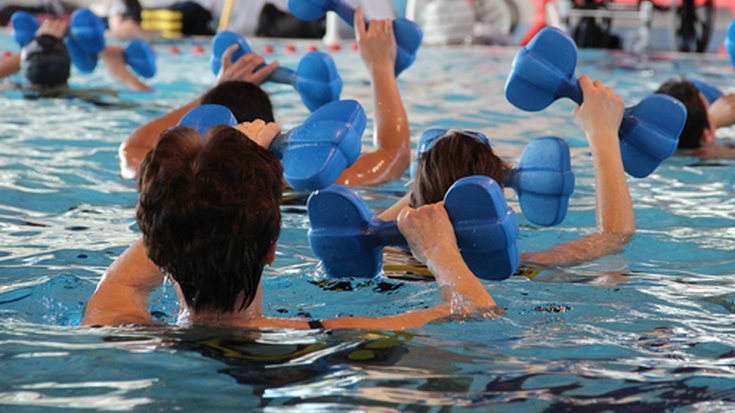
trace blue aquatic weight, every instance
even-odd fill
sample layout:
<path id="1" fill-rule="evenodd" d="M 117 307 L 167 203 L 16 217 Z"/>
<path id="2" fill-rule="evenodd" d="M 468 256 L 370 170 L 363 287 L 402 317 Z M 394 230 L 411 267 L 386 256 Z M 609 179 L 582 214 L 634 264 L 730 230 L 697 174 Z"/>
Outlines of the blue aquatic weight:
<path id="1" fill-rule="evenodd" d="M 313 51 L 306 54 L 300 61 L 296 71 L 282 67 L 277 68 L 267 80 L 277 83 L 292 85 L 299 93 L 306 107 L 312 112 L 325 104 L 339 99 L 342 88 L 342 82 L 333 59 L 328 54 L 317 51 Z M 252 51 L 247 41 L 240 35 L 226 30 L 217 34 L 213 39 L 212 45 L 213 53 L 210 59 L 210 66 L 213 73 L 217 75 L 221 68 L 222 53 L 234 43 L 240 46 L 231 56 L 231 61 L 234 62 L 244 55 Z"/>
<path id="2" fill-rule="evenodd" d="M 34 38 L 36 32 L 40 26 L 40 23 L 34 15 L 28 12 L 22 11 L 16 11 L 11 18 L 11 23 L 13 30 L 13 37 L 16 43 L 21 47 L 25 46 L 28 42 Z"/>
<path id="3" fill-rule="evenodd" d="M 568 97 L 580 105 L 583 99 L 581 89 L 574 75 L 577 57 L 577 48 L 572 39 L 560 29 L 546 26 L 515 56 L 505 88 L 506 99 L 521 110 L 536 111 L 542 110 L 561 97 Z M 647 176 L 655 170 L 661 162 L 670 156 L 677 149 L 679 136 L 686 120 L 686 109 L 682 103 L 669 96 L 656 94 L 646 98 L 646 109 L 626 108 L 620 129 L 621 150 L 625 171 L 632 176 L 640 178 Z M 651 140 L 652 134 L 658 137 Z"/>
<path id="4" fill-rule="evenodd" d="M 700 91 L 705 97 L 708 101 L 710 105 L 716 100 L 723 96 L 723 93 L 718 89 L 699 79 L 687 78 L 686 80 L 694 84 Z"/>
<path id="5" fill-rule="evenodd" d="M 528 144 L 524 150 L 518 165 L 510 171 L 503 181 L 504 185 L 514 189 L 519 199 L 521 210 L 529 221 L 536 225 L 549 226 L 556 225 L 562 222 L 566 215 L 569 197 L 574 189 L 574 175 L 571 168 L 569 148 L 564 140 L 554 137 L 543 137 L 535 139 Z M 418 155 L 430 149 L 440 139 L 446 135 L 447 129 L 434 128 L 426 130 L 421 136 L 417 148 L 417 155 L 411 164 L 410 175 L 414 177 Z M 461 131 L 466 135 L 470 136 L 490 147 L 489 141 L 484 134 L 472 131 Z"/>
<path id="6" fill-rule="evenodd" d="M 504 181 L 505 186 L 512 187 L 517 194 L 522 212 L 530 222 L 538 225 L 547 226 L 557 225 L 563 221 L 567 213 L 569 197 L 574 192 L 575 178 L 571 168 L 569 147 L 565 141 L 556 137 L 540 137 L 531 141 L 524 150 L 518 165 L 509 172 Z"/>
<path id="7" fill-rule="evenodd" d="M 104 34 L 105 26 L 101 19 L 88 9 L 81 8 L 72 13 L 69 29 L 65 37 L 64 41 L 74 66 L 83 73 L 91 73 L 97 67 L 98 55 L 106 46 Z M 156 56 L 149 44 L 141 40 L 131 40 L 125 45 L 124 54 L 126 63 L 140 76 L 146 78 L 154 77 L 156 70 Z M 32 39 L 40 25 L 37 19 L 30 13 L 20 11 L 13 14 L 13 36 L 16 42 L 22 47 Z"/>
<path id="8" fill-rule="evenodd" d="M 329 103 L 311 114 L 304 123 L 288 132 L 281 134 L 274 139 L 269 148 L 282 162 L 284 169 L 284 176 L 289 186 L 295 189 L 312 191 L 329 186 L 338 178 L 342 171 L 353 164 L 359 156 L 361 147 L 361 140 L 367 121 L 364 111 L 358 102 L 353 100 L 342 100 Z M 238 123 L 227 107 L 216 105 L 201 105 L 188 112 L 180 121 L 178 125 L 191 127 L 203 135 L 213 126 L 222 124 L 234 127 Z"/>
<path id="9" fill-rule="evenodd" d="M 393 29 L 397 47 L 397 51 L 395 67 L 395 75 L 397 76 L 414 62 L 417 51 L 421 44 L 423 36 L 422 30 L 416 23 L 404 18 L 398 18 L 393 21 Z M 322 18 L 328 11 L 332 11 L 336 13 L 350 26 L 354 26 L 354 9 L 342 0 L 289 0 L 288 5 L 290 12 L 299 19 L 306 21 L 313 21 Z"/>
<path id="10" fill-rule="evenodd" d="M 397 221 L 383 221 L 376 217 L 362 199 L 353 189 L 337 184 L 311 194 L 307 204 L 308 215 L 311 227 L 308 233 L 309 244 L 315 255 L 321 260 L 328 275 L 335 277 L 373 277 L 381 273 L 383 264 L 382 249 L 386 245 L 407 247 L 407 242 L 397 227 Z M 500 186 L 490 178 L 483 176 L 473 176 L 460 179 L 449 189 L 444 199 L 444 204 L 452 224 L 462 256 L 470 269 L 478 277 L 491 280 L 502 280 L 511 276 L 519 265 L 519 254 L 516 240 L 520 226 L 513 210 L 507 206 Z"/>

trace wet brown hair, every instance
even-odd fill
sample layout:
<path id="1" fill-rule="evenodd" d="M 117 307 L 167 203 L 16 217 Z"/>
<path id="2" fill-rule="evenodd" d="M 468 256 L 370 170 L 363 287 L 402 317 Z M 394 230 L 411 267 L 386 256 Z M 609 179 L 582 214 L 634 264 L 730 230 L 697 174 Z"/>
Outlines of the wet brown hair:
<path id="1" fill-rule="evenodd" d="M 503 180 L 508 170 L 508 166 L 493 152 L 492 148 L 474 138 L 459 131 L 453 130 L 448 132 L 446 136 L 440 139 L 427 151 L 422 153 L 418 156 L 415 175 L 410 191 L 410 206 L 416 208 L 423 205 L 439 202 L 443 199 L 446 192 L 459 178 L 475 175 L 485 175 L 495 180 L 499 185 L 503 186 Z"/>
<path id="2" fill-rule="evenodd" d="M 212 128 L 203 139 L 192 129 L 179 126 L 165 131 L 141 164 L 138 180 L 139 202 L 136 211 L 136 218 L 150 259 L 179 284 L 187 304 L 196 311 L 206 310 L 226 313 L 236 311 L 240 292 L 245 296 L 238 309 L 246 308 L 254 299 L 270 248 L 276 241 L 279 234 L 281 221 L 280 204 L 282 193 L 282 166 L 274 154 L 258 145 L 236 129 L 223 126 Z"/>

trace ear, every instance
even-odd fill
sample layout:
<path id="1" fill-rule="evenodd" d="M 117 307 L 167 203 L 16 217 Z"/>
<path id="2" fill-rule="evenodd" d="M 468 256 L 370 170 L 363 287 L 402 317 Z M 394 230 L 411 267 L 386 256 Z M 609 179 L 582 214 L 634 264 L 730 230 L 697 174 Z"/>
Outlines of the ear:
<path id="1" fill-rule="evenodd" d="M 277 246 L 277 242 L 274 242 L 268 250 L 265 263 L 270 266 L 271 265 L 272 265 L 275 260 L 276 250 Z"/>
<path id="2" fill-rule="evenodd" d="M 704 146 L 715 143 L 716 141 L 716 136 L 713 128 L 712 127 L 708 127 L 703 129 L 700 138 L 700 146 Z"/>

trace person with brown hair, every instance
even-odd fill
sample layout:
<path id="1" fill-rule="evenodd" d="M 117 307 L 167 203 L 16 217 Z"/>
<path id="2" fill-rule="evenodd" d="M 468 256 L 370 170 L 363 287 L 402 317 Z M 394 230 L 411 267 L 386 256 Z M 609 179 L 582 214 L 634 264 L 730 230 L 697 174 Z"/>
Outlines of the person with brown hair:
<path id="1" fill-rule="evenodd" d="M 173 282 L 180 302 L 179 325 L 199 324 L 263 328 L 361 328 L 404 329 L 420 326 L 429 321 L 450 315 L 492 310 L 495 303 L 480 281 L 473 275 L 460 255 L 449 218 L 441 204 L 427 205 L 417 209 L 406 207 L 398 216 L 398 227 L 406 238 L 415 256 L 427 263 L 442 290 L 443 304 L 385 317 L 350 317 L 321 320 L 269 317 L 263 314 L 263 290 L 261 278 L 264 267 L 274 262 L 281 221 L 282 167 L 274 154 L 267 149 L 280 130 L 277 124 L 257 121 L 232 127 L 216 126 L 203 137 L 183 125 L 165 131 L 142 162 L 138 179 L 139 200 L 135 217 L 143 235 L 110 266 L 84 309 L 82 325 L 153 324 L 147 302 L 151 291 L 162 284 L 166 275 Z"/>
<path id="2" fill-rule="evenodd" d="M 574 116 L 585 133 L 592 152 L 595 177 L 597 232 L 592 235 L 563 243 L 542 251 L 521 253 L 521 261 L 551 266 L 568 266 L 591 260 L 620 251 L 630 240 L 635 232 L 635 222 L 632 202 L 621 159 L 618 132 L 624 109 L 622 99 L 599 81 L 592 82 L 586 75 L 578 79 L 584 95 L 584 103 L 574 109 Z M 440 139 L 429 149 L 418 156 L 414 179 L 407 195 L 380 215 L 381 220 L 395 219 L 399 210 L 406 205 L 416 208 L 440 201 L 451 185 L 460 178 L 473 175 L 487 175 L 501 185 L 509 168 L 493 151 L 489 144 L 469 134 L 453 130 Z"/>
<path id="3" fill-rule="evenodd" d="M 678 149 L 681 154 L 690 155 L 711 159 L 735 159 L 735 144 L 717 144 L 716 129 L 729 126 L 735 124 L 735 94 L 725 94 L 710 103 L 696 84 L 685 79 L 678 78 L 666 81 L 654 92 L 672 96 L 684 104 L 687 110 L 686 122 L 679 138 Z"/>

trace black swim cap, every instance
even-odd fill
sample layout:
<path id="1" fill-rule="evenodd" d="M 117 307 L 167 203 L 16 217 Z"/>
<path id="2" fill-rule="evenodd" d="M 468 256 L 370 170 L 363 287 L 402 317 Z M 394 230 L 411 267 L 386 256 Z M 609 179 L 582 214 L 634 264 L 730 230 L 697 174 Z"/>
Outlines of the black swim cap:
<path id="1" fill-rule="evenodd" d="M 71 60 L 67 49 L 62 40 L 54 36 L 43 34 L 36 37 L 32 40 L 22 49 L 21 56 L 21 71 L 31 84 L 42 87 L 51 87 L 64 85 L 70 76 L 71 64 Z"/>

